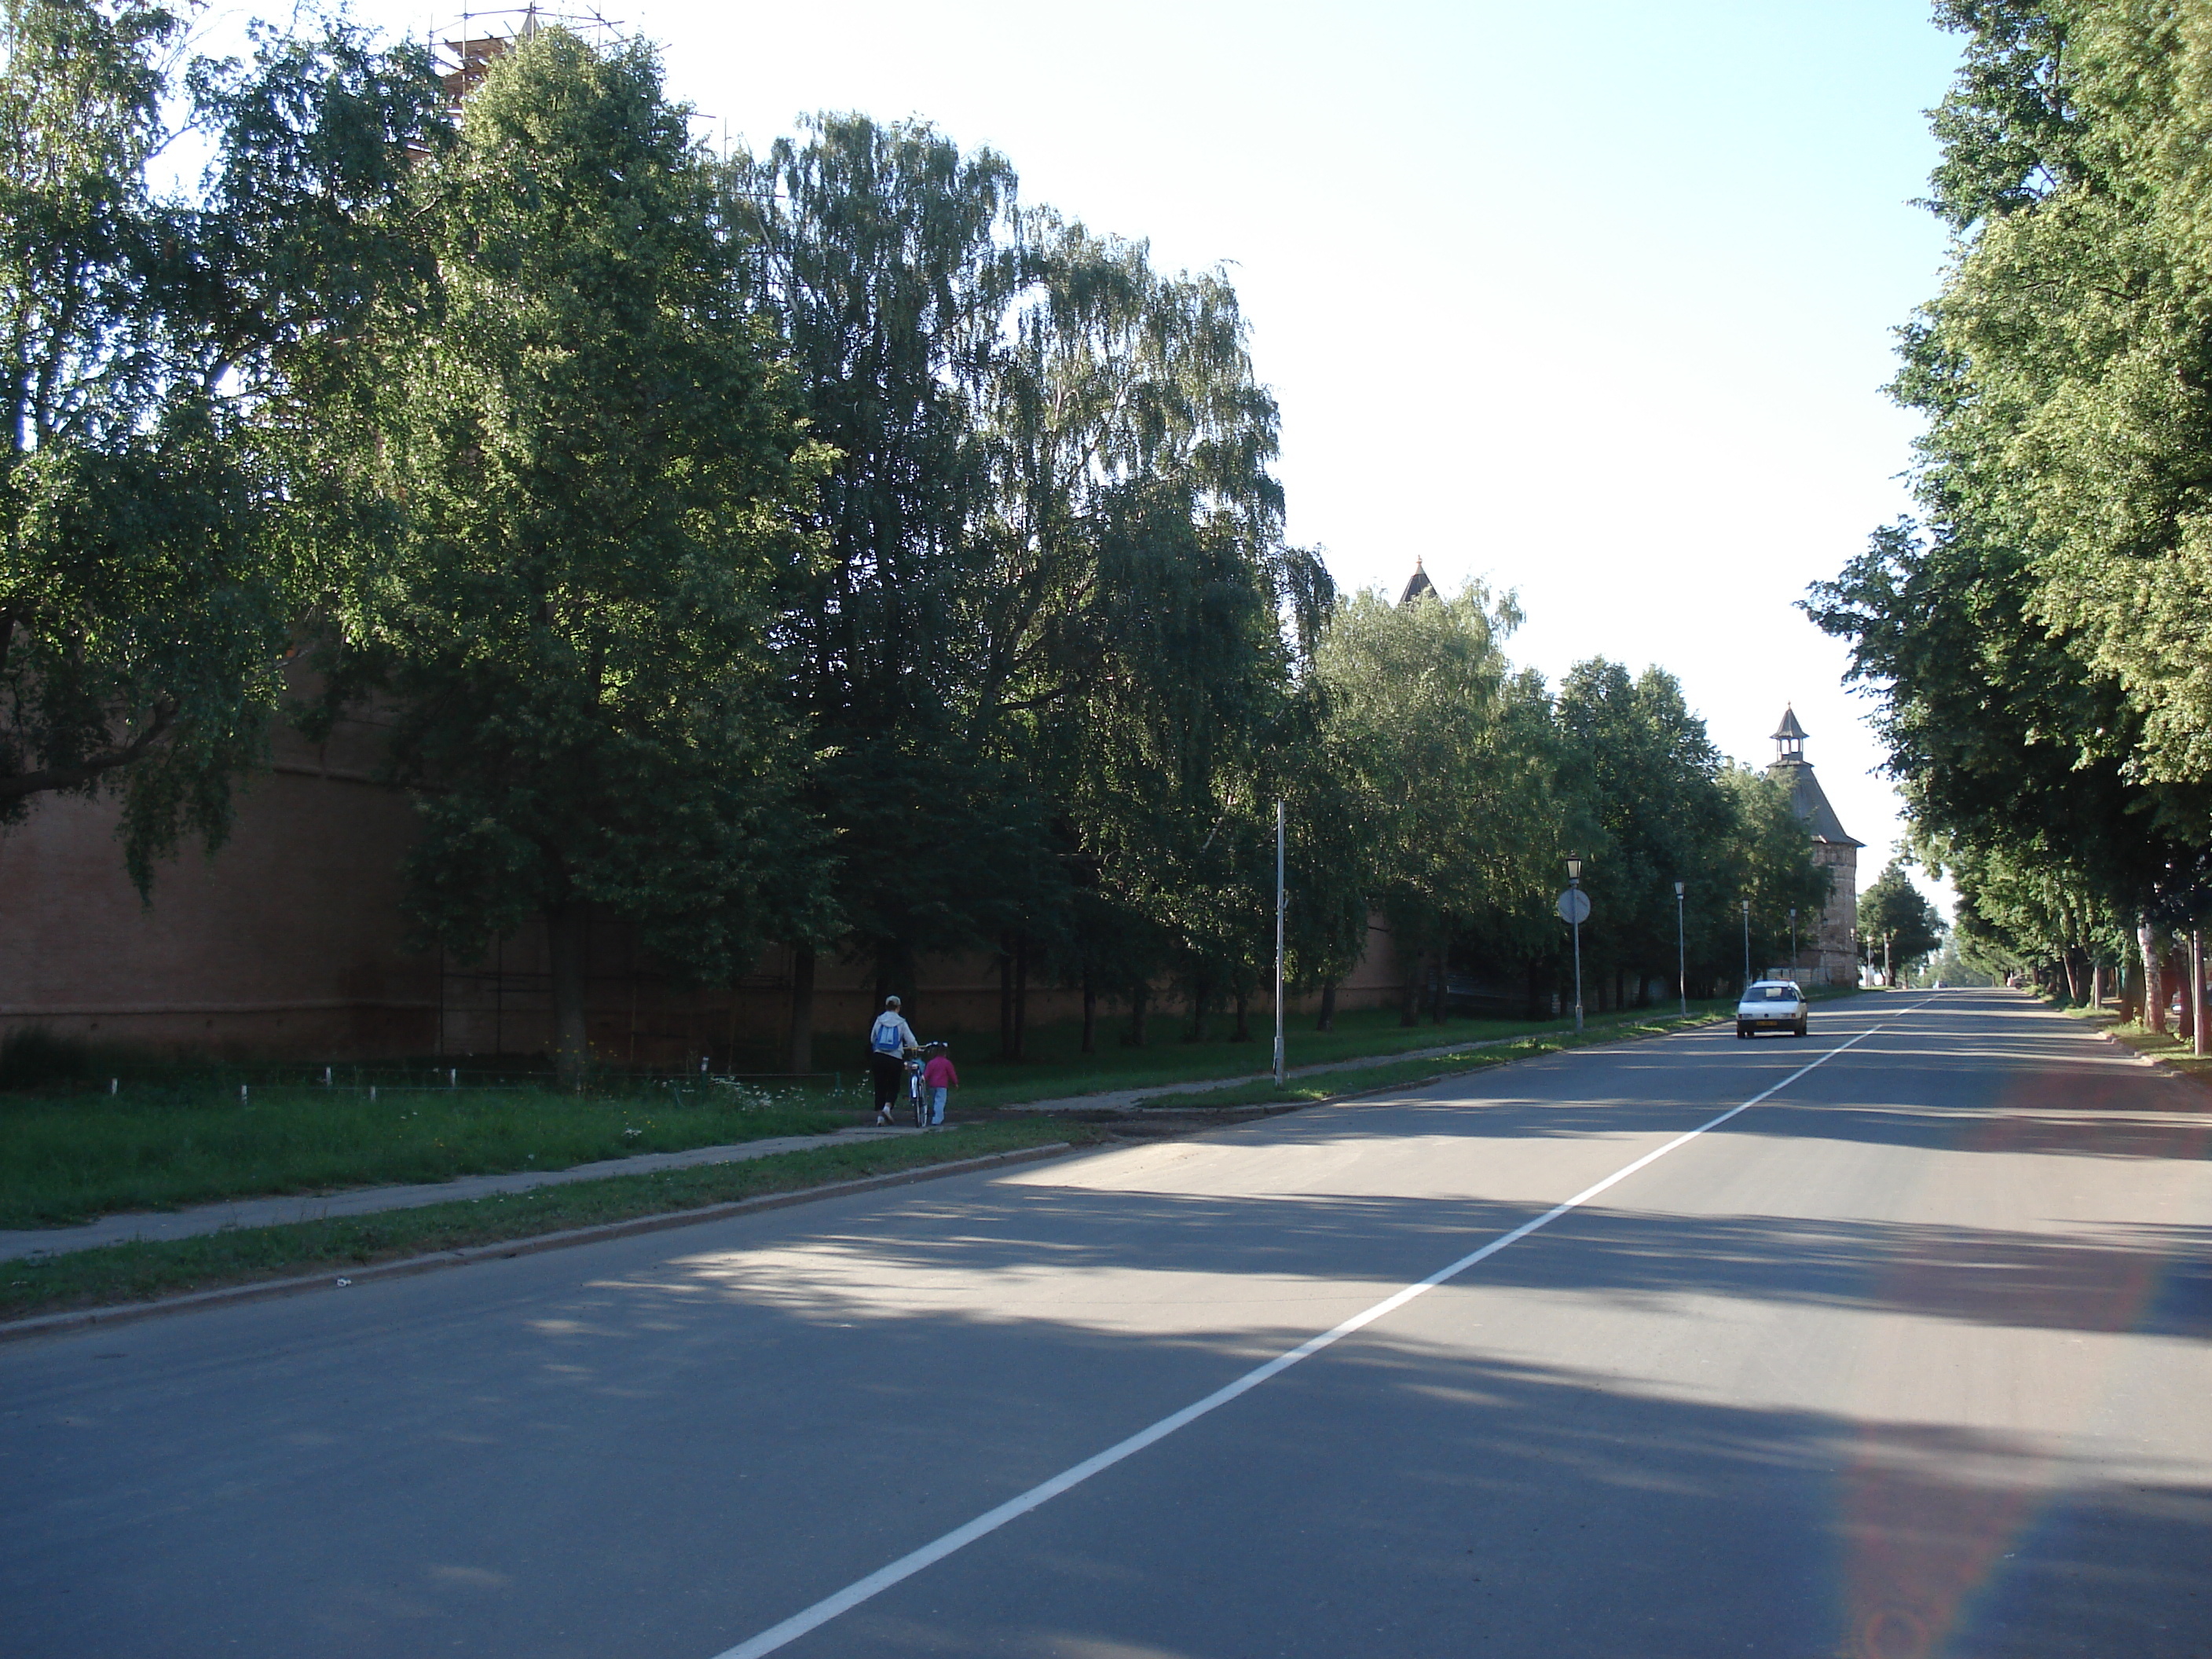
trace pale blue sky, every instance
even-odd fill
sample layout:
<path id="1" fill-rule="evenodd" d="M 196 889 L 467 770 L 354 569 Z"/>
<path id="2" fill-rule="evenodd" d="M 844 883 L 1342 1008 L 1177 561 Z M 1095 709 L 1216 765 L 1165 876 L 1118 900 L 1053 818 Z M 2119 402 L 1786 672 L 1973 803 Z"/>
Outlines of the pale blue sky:
<path id="1" fill-rule="evenodd" d="M 869 0 L 802 7 L 608 0 L 609 15 L 664 43 L 672 89 L 757 148 L 817 108 L 926 117 L 964 145 L 995 146 L 1019 168 L 1024 195 L 1103 230 L 1149 238 L 1163 266 L 1227 265 L 1247 307 L 1258 369 L 1280 400 L 1291 537 L 1322 545 L 1340 585 L 1400 585 L 1419 554 L 1440 583 L 1474 576 L 1518 592 L 1528 617 L 1516 654 L 1553 676 L 1592 653 L 1674 670 L 1725 751 L 1760 762 L 1784 703 L 1795 702 L 1823 781 L 1871 874 L 1899 830 L 1860 701 L 1838 684 L 1843 654 L 1790 607 L 1906 504 L 1899 483 L 1913 425 L 1882 398 L 1893 328 L 1932 291 L 1944 249 L 1940 228 L 1914 207 L 1935 155 L 1923 112 L 1941 97 L 1957 52 L 1919 0 L 1686 0 L 1683 4 L 1163 3 L 1070 6 L 1008 0 Z M 363 0 L 358 15 L 398 31 L 458 34 L 459 13 Z"/>

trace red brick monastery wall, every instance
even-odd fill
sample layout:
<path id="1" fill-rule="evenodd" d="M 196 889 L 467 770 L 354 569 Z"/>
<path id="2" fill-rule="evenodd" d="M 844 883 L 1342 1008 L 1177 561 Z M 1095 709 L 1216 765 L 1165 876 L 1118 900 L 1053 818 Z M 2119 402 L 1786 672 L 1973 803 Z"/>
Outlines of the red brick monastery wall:
<path id="1" fill-rule="evenodd" d="M 43 798 L 23 826 L 0 835 L 0 1031 L 26 1025 L 155 1054 L 298 1060 L 539 1054 L 550 1045 L 550 977 L 538 929 L 500 941 L 480 963 L 407 949 L 398 868 L 413 825 L 407 798 L 369 777 L 375 730 L 354 722 L 319 749 L 283 734 L 274 767 L 246 791 L 231 840 L 210 859 L 194 849 L 159 869 L 149 907 L 124 873 L 113 801 Z M 771 949 L 734 988 L 691 988 L 637 948 L 628 927 L 612 921 L 592 927 L 589 947 L 589 1028 L 595 1053 L 611 1063 L 690 1070 L 704 1054 L 719 1069 L 781 1070 L 788 1023 L 791 952 Z M 924 1036 L 997 1032 L 999 989 L 995 957 L 926 960 L 918 985 L 900 988 Z M 875 1007 L 872 970 L 829 958 L 818 963 L 813 1025 L 823 1064 L 858 1046 Z M 1384 930 L 1339 996 L 1346 1008 L 1395 1000 L 1401 985 Z M 1032 981 L 1027 1016 L 1035 1025 L 1080 1017 L 1077 992 Z M 1102 999 L 1102 1021 L 1121 1011 Z"/>

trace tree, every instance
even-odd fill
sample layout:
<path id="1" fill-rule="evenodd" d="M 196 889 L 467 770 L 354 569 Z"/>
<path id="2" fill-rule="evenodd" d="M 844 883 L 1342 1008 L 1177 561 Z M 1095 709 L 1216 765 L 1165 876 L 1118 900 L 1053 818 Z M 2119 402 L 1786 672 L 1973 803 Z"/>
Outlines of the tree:
<path id="1" fill-rule="evenodd" d="M 1816 621 L 1854 643 L 1854 674 L 1884 698 L 1883 727 L 1923 857 L 1960 879 L 1960 926 L 1990 927 L 2043 969 L 2063 968 L 2069 979 L 2124 931 L 2154 983 L 2163 971 L 2162 931 L 2194 904 L 2212 810 L 2203 633 L 2212 409 L 2204 392 L 2212 355 L 2212 241 L 2207 235 L 2205 40 L 2173 11 L 2103 0 L 1991 5 L 1960 1 L 1938 7 L 1938 20 L 1966 36 L 1966 60 L 1936 122 L 1944 148 L 1931 205 L 1959 236 L 1942 292 L 1903 332 L 1896 398 L 1928 417 L 1917 483 L 1927 526 L 1895 525 L 1812 602 Z"/>
<path id="2" fill-rule="evenodd" d="M 397 774 L 416 792 L 422 830 L 408 860 L 410 907 L 426 935 L 469 954 L 535 913 L 549 930 L 559 1075 L 573 1085 L 586 1063 L 584 926 L 593 907 L 632 921 L 647 946 L 705 978 L 734 975 L 765 939 L 826 927 L 824 853 L 798 797 L 794 735 L 779 706 L 769 629 L 813 556 L 798 521 L 823 455 L 803 434 L 771 333 L 748 306 L 739 254 L 720 222 L 714 162 L 686 138 L 686 112 L 663 97 L 658 63 L 641 44 L 601 53 L 559 29 L 532 35 L 473 93 L 458 145 L 421 169 L 419 207 L 434 228 L 434 278 L 380 319 L 389 343 L 372 477 L 386 525 L 343 611 L 355 677 L 392 701 Z"/>
<path id="3" fill-rule="evenodd" d="M 1745 900 L 1748 902 L 1752 974 L 1781 957 L 1790 940 L 1789 911 L 1798 911 L 1801 931 L 1807 919 L 1822 915 L 1832 891 L 1830 873 L 1816 862 L 1806 826 L 1796 817 L 1789 786 L 1767 774 L 1733 764 L 1723 770 L 1720 781 L 1731 803 L 1723 890 L 1738 901 L 1717 907 L 1722 917 L 1712 955 L 1726 965 L 1716 976 L 1724 984 L 1740 967 Z"/>
<path id="4" fill-rule="evenodd" d="M 1560 855 L 1564 810 L 1556 797 L 1547 707 L 1531 682 L 1511 672 L 1501 644 L 1519 617 L 1512 605 L 1473 584 L 1454 596 L 1425 596 L 1397 607 L 1373 591 L 1354 596 L 1337 610 L 1322 632 L 1314 670 L 1327 696 L 1326 762 L 1351 784 L 1359 836 L 1371 850 L 1375 903 L 1388 915 L 1408 973 L 1405 1023 L 1415 1023 L 1421 988 L 1433 986 L 1435 1013 L 1441 1018 L 1448 949 L 1456 933 L 1473 926 L 1497 933 L 1541 921 Z"/>
<path id="5" fill-rule="evenodd" d="M 790 706 L 811 753 L 809 801 L 835 836 L 840 939 L 847 953 L 872 961 L 882 990 L 909 980 L 917 955 L 994 944 L 1048 902 L 1059 873 L 1046 848 L 1042 808 L 1020 774 L 973 721 L 971 605 L 991 556 L 975 526 L 988 511 L 981 411 L 1002 351 L 1005 312 L 1024 276 L 1011 167 L 989 150 L 966 156 L 922 122 L 879 125 L 860 116 L 825 116 L 810 122 L 804 141 L 779 140 L 763 158 L 737 157 L 730 179 L 731 210 L 752 239 L 756 292 L 781 321 L 810 431 L 835 451 L 810 507 L 827 556 L 811 568 L 780 624 Z M 812 950 L 832 940 L 799 938 L 810 976 Z M 811 1027 L 811 1009 L 797 1000 L 793 1028 Z"/>
<path id="6" fill-rule="evenodd" d="M 340 24 L 315 39 L 265 40 L 251 64 L 195 63 L 180 89 L 171 74 L 179 26 L 169 10 L 133 1 L 10 0 L 0 11 L 0 337 L 4 337 L 9 447 L 0 464 L 0 824 L 19 820 L 39 793 L 122 793 L 125 855 L 143 893 L 157 860 L 194 831 L 213 848 L 228 832 L 234 781 L 261 757 L 300 621 L 326 583 L 324 543 L 301 529 L 313 474 L 291 441 L 356 341 L 354 325 L 395 265 L 387 226 L 409 146 L 435 140 L 435 87 L 419 50 L 379 53 Z M 156 198 L 146 172 L 166 143 L 164 100 L 187 91 L 214 153 L 207 188 L 197 200 Z"/>
<path id="7" fill-rule="evenodd" d="M 977 641 L 975 719 L 1027 767 L 1058 828 L 1060 854 L 1091 894 L 1060 937 L 1065 967 L 1091 986 L 1105 974 L 1130 992 L 1138 1039 L 1151 981 L 1165 970 L 1182 980 L 1199 1034 L 1214 1002 L 1226 999 L 1243 1018 L 1271 949 L 1272 801 L 1299 778 L 1315 707 L 1295 688 L 1334 591 L 1315 555 L 1282 544 L 1282 491 L 1268 470 L 1277 449 L 1275 404 L 1254 379 L 1235 290 L 1219 273 L 1166 276 L 1152 270 L 1143 245 L 1092 235 L 1040 210 L 1025 225 L 1035 276 L 1017 313 L 990 405 L 991 515 L 982 532 L 994 556 L 989 580 L 977 588 L 969 635 Z"/>
<path id="8" fill-rule="evenodd" d="M 1644 986 L 1653 978 L 1672 980 L 1677 966 L 1675 881 L 1686 885 L 1684 954 L 1703 978 L 1725 975 L 1738 935 L 1722 908 L 1742 892 L 1741 873 L 1730 859 L 1738 846 L 1738 799 L 1723 788 L 1722 758 L 1672 676 L 1655 667 L 1632 680 L 1625 666 L 1595 658 L 1572 668 L 1556 696 L 1565 787 L 1576 793 L 1594 823 L 1583 878 L 1601 923 L 1584 929 L 1584 962 L 1592 971 Z"/>
<path id="9" fill-rule="evenodd" d="M 1882 958 L 1899 976 L 1907 975 L 1924 959 L 1942 947 L 1947 932 L 1938 913 L 1912 883 L 1902 860 L 1893 860 L 1858 898 L 1857 924 L 1862 945 L 1869 962 Z"/>

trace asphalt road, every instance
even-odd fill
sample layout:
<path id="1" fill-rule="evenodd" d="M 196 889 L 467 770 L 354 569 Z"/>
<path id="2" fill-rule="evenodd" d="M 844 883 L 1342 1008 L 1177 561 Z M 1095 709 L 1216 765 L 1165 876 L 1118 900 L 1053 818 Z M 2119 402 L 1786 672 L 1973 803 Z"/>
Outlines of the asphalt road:
<path id="1" fill-rule="evenodd" d="M 513 1656 L 714 1659 L 1440 1270 L 1778 1083 L 1786 1085 L 1492 1255 L 777 1649 L 793 1656 L 975 1655 L 1144 1659 L 1328 1656 L 2163 1656 L 2212 1655 L 2212 1125 L 2205 1097 L 2013 994 L 1952 992 L 1817 1011 L 1812 1038 L 1741 1043 L 1723 1030 L 1557 1057 L 1376 1103 L 1346 1103 L 1227 1131 L 417 1278 L 0 1348 L 0 1655 Z"/>

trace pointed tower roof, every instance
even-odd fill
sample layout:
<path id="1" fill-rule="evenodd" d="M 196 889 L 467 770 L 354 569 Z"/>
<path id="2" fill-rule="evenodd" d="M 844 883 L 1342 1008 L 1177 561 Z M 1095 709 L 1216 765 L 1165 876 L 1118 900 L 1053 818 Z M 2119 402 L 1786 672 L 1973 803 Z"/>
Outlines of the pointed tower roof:
<path id="1" fill-rule="evenodd" d="M 1778 752 L 1768 769 L 1770 775 L 1781 778 L 1791 787 L 1793 811 L 1815 841 L 1836 845 L 1864 846 L 1844 830 L 1802 752 L 1807 734 L 1794 714 L 1794 708 L 1788 706 L 1773 737 Z"/>
<path id="2" fill-rule="evenodd" d="M 1417 555 L 1416 569 L 1407 582 L 1398 603 L 1401 607 L 1424 593 L 1433 594 L 1436 591 L 1433 584 L 1424 570 L 1420 556 Z"/>

